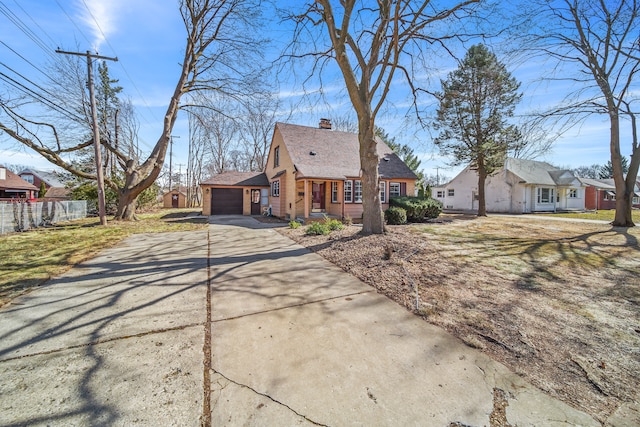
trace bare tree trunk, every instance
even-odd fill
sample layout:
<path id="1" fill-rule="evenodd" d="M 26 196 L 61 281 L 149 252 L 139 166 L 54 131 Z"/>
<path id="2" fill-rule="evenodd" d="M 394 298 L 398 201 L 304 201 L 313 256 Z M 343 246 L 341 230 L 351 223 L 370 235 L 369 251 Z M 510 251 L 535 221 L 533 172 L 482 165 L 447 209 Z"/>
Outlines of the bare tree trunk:
<path id="1" fill-rule="evenodd" d="M 484 167 L 478 167 L 478 206 L 477 217 L 486 217 L 487 215 L 486 207 L 485 188 L 486 179 L 487 175 Z"/>
<path id="2" fill-rule="evenodd" d="M 632 174 L 628 173 L 625 180 L 622 165 L 622 158 L 619 140 L 620 136 L 619 117 L 616 110 L 611 109 L 609 112 L 610 121 L 611 125 L 610 130 L 610 140 L 611 160 L 613 168 L 613 175 L 616 191 L 616 208 L 614 220 L 611 224 L 615 226 L 630 227 L 635 225 L 632 219 L 632 200 L 634 192 L 635 179 L 630 179 Z"/>
<path id="3" fill-rule="evenodd" d="M 382 234 L 384 231 L 384 219 L 381 207 L 380 194 L 378 179 L 378 170 L 379 160 L 377 152 L 377 145 L 375 140 L 374 129 L 370 120 L 359 120 L 360 126 L 359 136 L 360 150 L 360 160 L 362 171 L 363 197 L 363 225 L 362 234 Z"/>

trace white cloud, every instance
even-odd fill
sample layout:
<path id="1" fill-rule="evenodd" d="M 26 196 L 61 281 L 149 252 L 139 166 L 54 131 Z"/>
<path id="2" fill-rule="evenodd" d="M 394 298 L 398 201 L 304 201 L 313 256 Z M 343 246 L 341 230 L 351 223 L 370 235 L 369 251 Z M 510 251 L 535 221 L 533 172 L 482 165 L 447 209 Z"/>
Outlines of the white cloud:
<path id="1" fill-rule="evenodd" d="M 77 5 L 79 9 L 81 19 L 91 30 L 94 40 L 94 44 L 93 48 L 97 53 L 105 42 L 107 38 L 117 30 L 117 16 L 122 2 L 111 0 L 77 0 Z"/>

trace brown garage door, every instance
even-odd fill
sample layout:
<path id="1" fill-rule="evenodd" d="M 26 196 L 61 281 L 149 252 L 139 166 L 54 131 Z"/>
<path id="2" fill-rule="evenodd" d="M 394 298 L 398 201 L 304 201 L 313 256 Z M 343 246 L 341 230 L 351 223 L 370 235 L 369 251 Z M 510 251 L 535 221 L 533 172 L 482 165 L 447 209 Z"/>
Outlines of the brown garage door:
<path id="1" fill-rule="evenodd" d="M 243 196 L 242 189 L 212 188 L 211 211 L 212 215 L 235 214 L 243 214 Z"/>

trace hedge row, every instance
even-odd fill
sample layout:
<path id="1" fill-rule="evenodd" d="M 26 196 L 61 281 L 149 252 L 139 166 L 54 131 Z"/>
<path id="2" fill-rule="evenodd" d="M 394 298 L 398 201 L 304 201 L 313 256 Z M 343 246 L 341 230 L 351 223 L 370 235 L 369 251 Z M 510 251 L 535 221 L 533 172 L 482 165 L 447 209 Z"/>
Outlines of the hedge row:
<path id="1" fill-rule="evenodd" d="M 390 224 L 401 224 L 407 222 L 421 222 L 425 219 L 430 219 L 437 218 L 442 211 L 442 203 L 432 198 L 425 198 L 417 197 L 403 196 L 401 197 L 395 197 L 390 199 L 390 208 L 385 213 L 385 219 Z M 398 210 L 404 210 L 405 217 L 403 222 L 403 214 Z"/>

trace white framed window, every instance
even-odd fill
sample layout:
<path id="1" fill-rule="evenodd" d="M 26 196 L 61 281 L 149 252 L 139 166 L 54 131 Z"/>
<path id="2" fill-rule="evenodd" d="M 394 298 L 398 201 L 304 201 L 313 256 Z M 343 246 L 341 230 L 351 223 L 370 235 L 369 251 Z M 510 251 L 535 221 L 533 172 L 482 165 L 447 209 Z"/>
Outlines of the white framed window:
<path id="1" fill-rule="evenodd" d="M 553 203 L 554 197 L 554 190 L 551 188 L 537 188 L 537 203 L 542 203 L 540 204 L 549 203 Z"/>
<path id="2" fill-rule="evenodd" d="M 578 190 L 576 189 L 569 189 L 568 196 L 570 198 L 578 198 Z"/>
<path id="3" fill-rule="evenodd" d="M 444 198 L 444 190 L 438 190 L 436 193 L 436 197 L 439 198 Z"/>
<path id="4" fill-rule="evenodd" d="M 607 200 L 614 201 L 616 200 L 616 196 L 614 192 L 612 191 L 606 191 L 604 194 L 603 200 Z"/>
<path id="5" fill-rule="evenodd" d="M 397 183 L 391 182 L 389 186 L 389 196 L 390 198 L 395 197 L 399 197 L 401 194 L 401 187 L 400 183 Z"/>
<path id="6" fill-rule="evenodd" d="M 331 202 L 334 203 L 338 203 L 338 182 L 332 182 L 331 185 Z"/>
<path id="7" fill-rule="evenodd" d="M 261 194 L 261 205 L 265 206 L 269 204 L 268 198 L 269 196 L 269 190 L 265 188 L 260 190 Z"/>
<path id="8" fill-rule="evenodd" d="M 345 180 L 347 181 L 344 181 L 344 202 L 347 203 L 352 203 L 353 201 L 353 181 L 349 180 Z"/>
<path id="9" fill-rule="evenodd" d="M 354 183 L 354 203 L 362 203 L 362 181 L 360 180 L 355 180 Z"/>
<path id="10" fill-rule="evenodd" d="M 272 197 L 279 197 L 280 193 L 280 184 L 279 180 L 278 180 L 271 182 L 271 193 Z"/>
<path id="11" fill-rule="evenodd" d="M 380 192 L 380 199 L 381 203 L 386 203 L 386 183 L 385 181 L 381 181 L 379 184 Z"/>
<path id="12" fill-rule="evenodd" d="M 447 196 L 450 197 L 454 197 L 455 195 L 455 189 L 448 189 L 447 192 Z"/>

